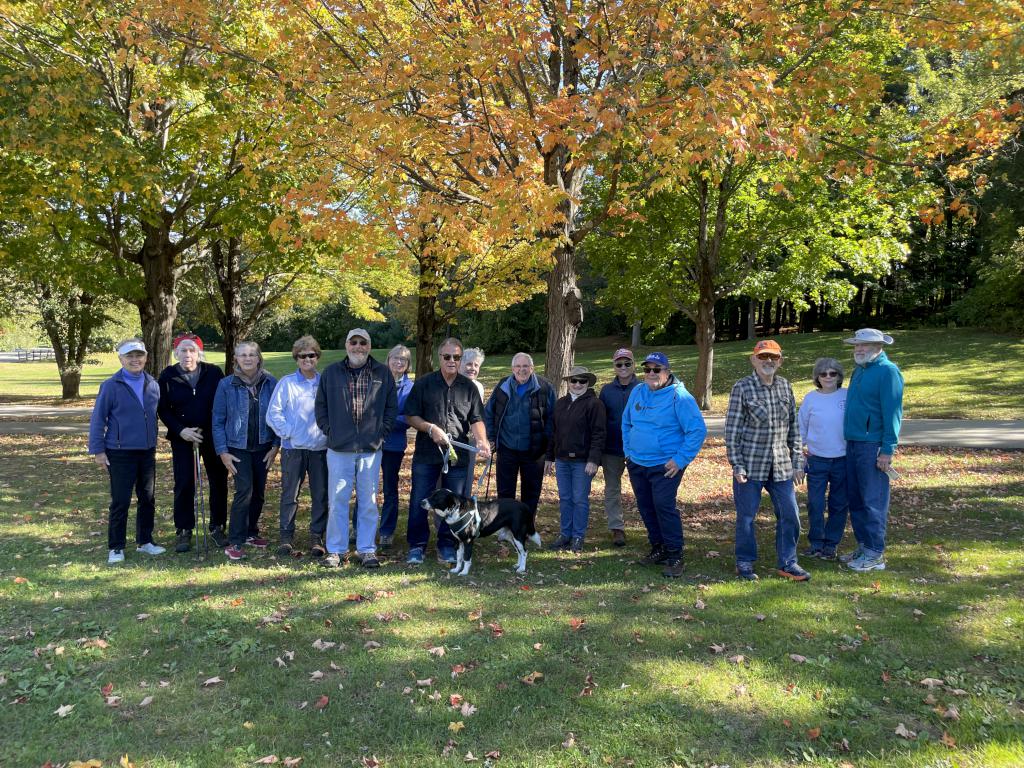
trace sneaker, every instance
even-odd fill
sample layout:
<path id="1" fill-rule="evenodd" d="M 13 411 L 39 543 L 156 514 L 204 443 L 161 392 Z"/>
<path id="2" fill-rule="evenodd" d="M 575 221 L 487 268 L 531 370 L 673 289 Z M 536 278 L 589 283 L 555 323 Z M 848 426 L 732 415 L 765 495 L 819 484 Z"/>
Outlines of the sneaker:
<path id="1" fill-rule="evenodd" d="M 457 558 L 455 550 L 448 547 L 439 548 L 437 552 L 437 559 L 439 563 L 451 565 L 457 563 Z"/>
<path id="2" fill-rule="evenodd" d="M 327 553 L 323 536 L 322 534 L 311 533 L 310 542 L 311 540 L 310 551 L 311 558 L 323 558 Z"/>
<path id="3" fill-rule="evenodd" d="M 424 551 L 422 547 L 414 547 L 409 550 L 406 563 L 410 565 L 421 565 L 424 561 Z"/>
<path id="4" fill-rule="evenodd" d="M 860 557 L 847 563 L 847 568 L 856 572 L 866 572 L 878 570 L 885 570 L 886 566 L 883 557 L 873 557 L 863 554 Z"/>
<path id="5" fill-rule="evenodd" d="M 560 534 L 552 543 L 548 548 L 551 551 L 556 551 L 565 550 L 569 548 L 571 541 L 570 537 Z"/>
<path id="6" fill-rule="evenodd" d="M 826 548 L 821 550 L 821 552 L 818 556 L 818 558 L 824 561 L 828 561 L 833 562 L 837 560 L 837 554 L 835 550 Z"/>
<path id="7" fill-rule="evenodd" d="M 677 578 L 682 575 L 684 568 L 683 560 L 680 553 L 669 553 L 666 560 L 662 575 L 668 578 Z"/>
<path id="8" fill-rule="evenodd" d="M 783 568 L 777 569 L 776 573 L 780 576 L 797 582 L 810 581 L 811 574 L 794 562 Z"/>
<path id="9" fill-rule="evenodd" d="M 242 547 L 237 545 L 230 545 L 224 549 L 225 556 L 226 555 L 230 561 L 239 561 L 245 558 L 246 556 Z"/>
<path id="10" fill-rule="evenodd" d="M 666 551 L 662 545 L 657 545 L 652 547 L 651 551 L 644 557 L 639 560 L 639 563 L 643 565 L 656 565 L 663 564 L 667 561 L 668 555 Z"/>
<path id="11" fill-rule="evenodd" d="M 736 566 L 736 570 L 737 576 L 741 579 L 749 581 L 757 581 L 759 578 L 754 569 L 753 564 L 743 563 Z"/>
<path id="12" fill-rule="evenodd" d="M 293 551 L 293 546 L 291 540 L 282 540 L 276 550 L 276 556 L 286 557 L 291 555 Z"/>
<path id="13" fill-rule="evenodd" d="M 266 548 L 270 542 L 266 539 L 261 537 L 258 535 L 249 535 L 246 539 L 246 544 L 258 548 Z"/>
<path id="14" fill-rule="evenodd" d="M 210 535 L 218 548 L 226 548 L 229 544 L 229 540 L 221 526 L 215 526 L 210 529 Z"/>
<path id="15" fill-rule="evenodd" d="M 327 568 L 340 568 L 343 564 L 343 558 L 341 554 L 337 553 L 327 553 L 320 561 L 320 566 Z"/>
<path id="16" fill-rule="evenodd" d="M 386 550 L 391 548 L 393 544 L 394 539 L 394 535 L 381 535 L 379 538 L 379 548 L 382 550 Z"/>
<path id="17" fill-rule="evenodd" d="M 849 563 L 862 556 L 862 549 L 859 544 L 853 551 L 838 556 L 838 560 L 844 564 Z"/>
<path id="18" fill-rule="evenodd" d="M 376 553 L 366 553 L 361 556 L 361 564 L 363 568 L 370 569 L 376 569 L 380 567 L 380 563 L 375 554 Z"/>
<path id="19" fill-rule="evenodd" d="M 626 542 L 623 530 L 619 529 L 612 529 L 612 540 L 613 546 L 617 547 L 621 547 L 625 546 Z"/>
<path id="20" fill-rule="evenodd" d="M 110 549 L 108 556 L 108 564 L 116 564 L 124 562 L 125 558 L 123 549 Z"/>
<path id="21" fill-rule="evenodd" d="M 192 531 L 190 530 L 181 529 L 177 531 L 175 550 L 178 553 L 183 553 L 188 552 L 191 548 Z"/>
<path id="22" fill-rule="evenodd" d="M 136 550 L 154 556 L 162 554 L 166 551 L 166 549 L 152 542 L 148 542 L 148 543 L 138 546 Z"/>
<path id="23" fill-rule="evenodd" d="M 574 553 L 581 553 L 583 549 L 584 543 L 583 537 L 573 537 L 570 543 L 569 550 Z"/>
<path id="24" fill-rule="evenodd" d="M 801 552 L 800 556 L 804 557 L 815 558 L 821 558 L 823 551 L 823 549 L 814 545 L 811 545 Z"/>

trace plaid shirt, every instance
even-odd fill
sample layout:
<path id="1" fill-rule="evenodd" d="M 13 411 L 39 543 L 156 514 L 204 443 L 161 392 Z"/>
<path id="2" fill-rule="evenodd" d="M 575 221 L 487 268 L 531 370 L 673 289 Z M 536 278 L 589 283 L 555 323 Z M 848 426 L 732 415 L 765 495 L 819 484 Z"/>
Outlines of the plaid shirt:
<path id="1" fill-rule="evenodd" d="M 344 364 L 349 375 L 348 388 L 352 404 L 352 419 L 358 431 L 364 409 L 364 404 L 371 381 L 371 366 L 367 363 L 357 369 L 350 368 L 349 359 L 345 359 Z"/>
<path id="2" fill-rule="evenodd" d="M 775 376 L 771 386 L 763 385 L 755 372 L 736 382 L 731 392 L 725 426 L 727 457 L 735 474 L 743 474 L 753 481 L 780 481 L 792 478 L 795 470 L 802 467 L 801 444 L 795 401 L 791 385 L 785 378 Z"/>

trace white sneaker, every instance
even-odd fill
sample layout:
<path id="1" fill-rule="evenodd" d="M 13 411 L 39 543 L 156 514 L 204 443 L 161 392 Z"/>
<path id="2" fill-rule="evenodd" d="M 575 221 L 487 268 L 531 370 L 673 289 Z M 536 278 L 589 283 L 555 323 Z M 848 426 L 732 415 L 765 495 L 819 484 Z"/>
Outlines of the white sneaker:
<path id="1" fill-rule="evenodd" d="M 137 551 L 152 555 L 159 555 L 164 553 L 166 549 L 151 542 L 137 547 Z"/>
<path id="2" fill-rule="evenodd" d="M 108 564 L 115 564 L 123 562 L 125 558 L 123 550 L 117 549 L 110 549 L 108 557 Z"/>
<path id="3" fill-rule="evenodd" d="M 860 557 L 846 564 L 847 569 L 857 572 L 868 572 L 878 570 L 885 570 L 886 566 L 884 560 L 881 556 L 877 557 L 872 557 L 862 554 Z"/>

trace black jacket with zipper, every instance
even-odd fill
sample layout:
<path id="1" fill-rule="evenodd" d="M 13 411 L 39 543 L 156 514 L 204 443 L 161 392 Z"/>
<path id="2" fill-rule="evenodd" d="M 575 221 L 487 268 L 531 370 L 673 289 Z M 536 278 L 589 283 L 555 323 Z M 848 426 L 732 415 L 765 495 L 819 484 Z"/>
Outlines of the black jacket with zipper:
<path id="1" fill-rule="evenodd" d="M 553 436 L 547 452 L 547 460 L 584 461 L 600 464 L 604 450 L 607 430 L 605 407 L 591 387 L 574 401 L 568 393 L 556 402 L 553 414 Z"/>
<path id="2" fill-rule="evenodd" d="M 160 390 L 160 399 L 158 409 L 158 416 L 168 429 L 167 438 L 172 441 L 183 441 L 180 435 L 181 429 L 200 427 L 204 432 L 204 437 L 212 439 L 212 410 L 217 387 L 223 376 L 222 370 L 214 364 L 199 362 L 200 374 L 194 390 L 176 364 L 169 366 L 162 371 L 158 379 Z"/>
<path id="3" fill-rule="evenodd" d="M 354 421 L 352 413 L 352 397 L 349 387 L 350 374 L 345 365 L 345 360 L 334 363 L 327 367 L 321 375 L 315 402 L 315 416 L 318 427 L 327 436 L 327 447 L 338 452 L 373 452 L 380 449 L 385 438 L 389 435 L 398 415 L 397 392 L 394 379 L 388 367 L 370 356 L 366 364 L 370 369 L 370 384 L 364 400 L 362 416 L 358 428 Z"/>

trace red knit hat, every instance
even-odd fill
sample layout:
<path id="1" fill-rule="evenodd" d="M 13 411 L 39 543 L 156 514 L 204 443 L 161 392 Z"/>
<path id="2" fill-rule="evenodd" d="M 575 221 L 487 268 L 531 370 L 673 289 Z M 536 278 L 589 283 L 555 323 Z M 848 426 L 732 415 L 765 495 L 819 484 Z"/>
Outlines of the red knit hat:
<path id="1" fill-rule="evenodd" d="M 204 346 L 201 338 L 194 334 L 186 332 L 180 334 L 173 339 L 171 348 L 176 350 L 180 343 L 186 340 L 190 340 L 194 342 L 200 351 L 203 351 Z"/>

